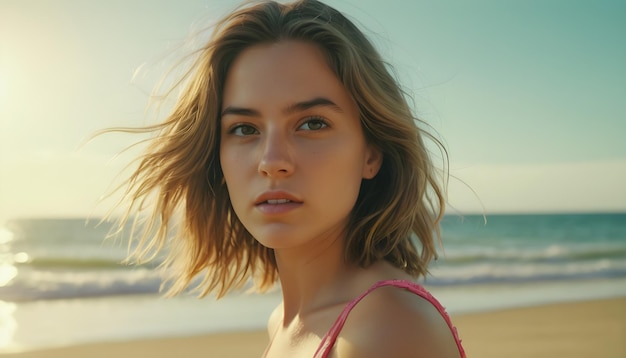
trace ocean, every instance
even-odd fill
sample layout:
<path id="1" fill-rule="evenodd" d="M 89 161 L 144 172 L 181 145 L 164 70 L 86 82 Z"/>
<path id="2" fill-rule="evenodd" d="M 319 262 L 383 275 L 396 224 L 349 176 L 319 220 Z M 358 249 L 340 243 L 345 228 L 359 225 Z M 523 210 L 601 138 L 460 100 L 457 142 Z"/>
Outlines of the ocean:
<path id="1" fill-rule="evenodd" d="M 159 291 L 161 280 L 156 265 L 128 266 L 121 263 L 128 252 L 123 240 L 105 240 L 111 224 L 80 218 L 76 219 L 23 219 L 7 221 L 0 226 L 0 353 L 93 342 L 197 334 L 223 331 L 261 328 L 275 305 L 280 301 L 280 292 L 276 290 L 265 295 L 233 293 L 218 302 L 212 297 L 198 299 L 191 294 L 169 299 L 163 298 Z M 421 282 L 447 307 L 451 314 L 566 301 L 626 296 L 626 213 L 599 214 L 486 215 L 446 216 L 441 224 L 443 245 L 439 259 L 431 264 L 429 277 Z"/>

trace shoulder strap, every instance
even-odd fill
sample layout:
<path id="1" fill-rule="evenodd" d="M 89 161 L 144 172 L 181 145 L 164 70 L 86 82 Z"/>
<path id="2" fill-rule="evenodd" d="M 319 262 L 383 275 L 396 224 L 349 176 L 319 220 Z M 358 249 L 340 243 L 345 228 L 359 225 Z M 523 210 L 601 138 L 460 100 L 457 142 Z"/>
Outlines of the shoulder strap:
<path id="1" fill-rule="evenodd" d="M 380 281 L 376 283 L 362 294 L 347 304 L 333 325 L 323 338 L 313 358 L 327 358 L 351 310 L 365 297 L 370 293 L 379 287 L 390 286 L 406 289 L 425 299 L 435 306 L 450 328 L 453 335 L 462 358 L 466 357 L 456 329 L 453 325 L 449 316 L 446 312 L 444 307 L 426 290 L 422 286 L 410 281 L 402 280 L 388 280 L 384 281 Z"/>

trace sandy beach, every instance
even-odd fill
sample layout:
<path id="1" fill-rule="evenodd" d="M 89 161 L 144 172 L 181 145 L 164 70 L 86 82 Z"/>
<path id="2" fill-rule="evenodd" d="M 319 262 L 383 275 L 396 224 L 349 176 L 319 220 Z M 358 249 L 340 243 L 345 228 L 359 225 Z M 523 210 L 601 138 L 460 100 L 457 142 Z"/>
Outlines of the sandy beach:
<path id="1" fill-rule="evenodd" d="M 626 298 L 619 298 L 573 303 L 562 303 L 535 307 L 521 308 L 478 314 L 463 315 L 454 318 L 469 357 L 493 358 L 497 357 L 518 358 L 555 358 L 559 357 L 576 358 L 611 358 L 626 357 Z"/>
<path id="2" fill-rule="evenodd" d="M 548 358 L 560 357 L 577 358 L 622 358 L 626 356 L 626 298 L 555 304 L 490 312 L 456 315 L 453 319 L 459 331 L 469 357 Z M 187 358 L 202 357 L 260 357 L 267 342 L 267 334 L 263 331 L 216 334 L 192 337 L 155 339 L 124 342 L 100 343 L 19 353 L 7 354 L 7 357 L 26 358 L 133 357 L 137 356 L 154 358 L 178 356 Z"/>

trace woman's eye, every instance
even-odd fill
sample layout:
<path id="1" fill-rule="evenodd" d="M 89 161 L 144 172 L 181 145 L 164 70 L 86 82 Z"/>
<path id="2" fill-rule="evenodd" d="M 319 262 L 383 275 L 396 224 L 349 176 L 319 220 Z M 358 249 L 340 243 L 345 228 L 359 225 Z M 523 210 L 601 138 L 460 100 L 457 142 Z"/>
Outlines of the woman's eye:
<path id="1" fill-rule="evenodd" d="M 324 120 L 315 118 L 313 119 L 308 120 L 297 129 L 302 130 L 309 130 L 313 131 L 320 130 L 324 128 L 328 127 L 328 125 Z"/>
<path id="2" fill-rule="evenodd" d="M 253 127 L 249 125 L 241 124 L 243 125 L 238 125 L 233 128 L 230 130 L 230 134 L 231 134 L 239 136 L 247 136 L 251 135 L 258 134 L 258 131 Z"/>

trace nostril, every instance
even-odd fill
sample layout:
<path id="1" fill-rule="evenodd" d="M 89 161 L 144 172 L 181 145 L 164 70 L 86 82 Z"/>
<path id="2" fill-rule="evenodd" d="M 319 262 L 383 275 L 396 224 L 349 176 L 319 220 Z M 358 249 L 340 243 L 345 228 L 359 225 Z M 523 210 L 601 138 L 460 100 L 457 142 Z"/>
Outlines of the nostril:
<path id="1" fill-rule="evenodd" d="M 270 177 L 283 176 L 289 176 L 294 169 L 294 158 L 291 151 L 284 141 L 272 140 L 268 138 L 258 163 L 258 171 L 261 175 Z"/>
<path id="2" fill-rule="evenodd" d="M 290 175 L 293 170 L 293 165 L 290 164 L 288 160 L 276 160 L 272 161 L 260 161 L 258 171 L 263 175 L 271 177 L 280 176 L 285 176 Z"/>

